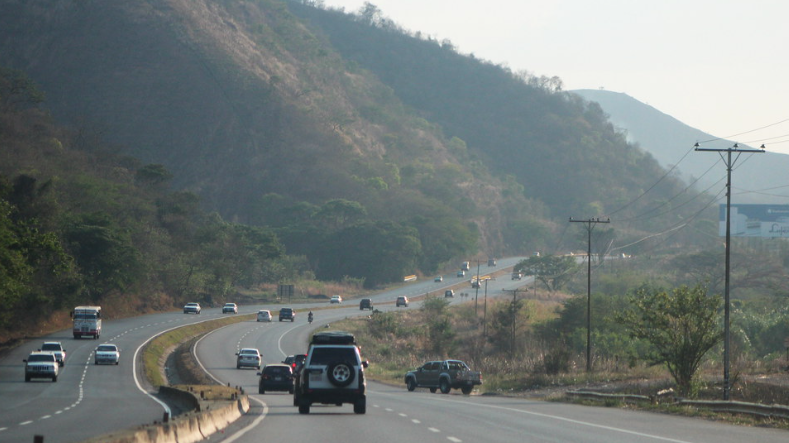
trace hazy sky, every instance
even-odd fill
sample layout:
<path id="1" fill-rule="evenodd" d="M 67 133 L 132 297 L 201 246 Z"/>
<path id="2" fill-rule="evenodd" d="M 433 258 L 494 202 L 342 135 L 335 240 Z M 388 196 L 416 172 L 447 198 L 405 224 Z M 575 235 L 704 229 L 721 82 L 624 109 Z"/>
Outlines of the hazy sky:
<path id="1" fill-rule="evenodd" d="M 375 0 L 370 2 L 401 27 L 412 32 L 419 31 L 438 40 L 449 39 L 460 52 L 506 66 L 515 71 L 526 70 L 538 76 L 560 76 L 566 89 L 602 89 L 625 93 L 691 126 L 719 137 L 729 138 L 756 147 L 765 142 L 768 150 L 789 154 L 789 0 L 480 0 Z M 324 0 L 325 6 L 357 13 L 365 0 Z"/>

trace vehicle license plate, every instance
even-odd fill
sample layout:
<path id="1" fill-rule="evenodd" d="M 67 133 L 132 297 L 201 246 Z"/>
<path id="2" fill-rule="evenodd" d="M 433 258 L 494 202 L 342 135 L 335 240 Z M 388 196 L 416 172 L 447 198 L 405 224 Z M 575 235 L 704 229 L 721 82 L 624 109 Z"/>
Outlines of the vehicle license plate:
<path id="1" fill-rule="evenodd" d="M 281 381 L 282 379 L 282 377 L 280 376 L 276 376 L 275 379 L 275 381 Z"/>

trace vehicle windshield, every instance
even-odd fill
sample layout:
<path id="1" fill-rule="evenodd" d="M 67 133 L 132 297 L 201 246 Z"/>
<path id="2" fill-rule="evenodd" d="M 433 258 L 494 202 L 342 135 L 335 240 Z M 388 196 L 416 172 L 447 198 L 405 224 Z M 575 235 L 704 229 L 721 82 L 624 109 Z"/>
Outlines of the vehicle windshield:
<path id="1" fill-rule="evenodd" d="M 33 354 L 35 355 L 30 355 L 28 359 L 28 362 L 54 362 L 55 360 L 55 356 L 50 354 Z"/>
<path id="2" fill-rule="evenodd" d="M 43 344 L 41 349 L 44 351 L 61 351 L 61 346 L 58 344 L 52 343 L 48 344 L 44 343 L 46 344 Z"/>
<path id="3" fill-rule="evenodd" d="M 98 352 L 114 352 L 117 350 L 115 346 L 111 345 L 100 345 L 97 349 Z"/>

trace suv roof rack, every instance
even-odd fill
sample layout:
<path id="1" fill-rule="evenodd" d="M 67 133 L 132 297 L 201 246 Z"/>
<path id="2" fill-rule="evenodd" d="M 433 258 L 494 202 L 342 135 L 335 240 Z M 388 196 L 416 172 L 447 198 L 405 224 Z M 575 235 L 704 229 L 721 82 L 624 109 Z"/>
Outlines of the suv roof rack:
<path id="1" fill-rule="evenodd" d="M 328 331 L 324 332 L 320 332 L 313 335 L 311 342 L 312 345 L 334 344 L 345 345 L 352 344 L 356 344 L 354 335 L 350 333 L 342 331 Z"/>

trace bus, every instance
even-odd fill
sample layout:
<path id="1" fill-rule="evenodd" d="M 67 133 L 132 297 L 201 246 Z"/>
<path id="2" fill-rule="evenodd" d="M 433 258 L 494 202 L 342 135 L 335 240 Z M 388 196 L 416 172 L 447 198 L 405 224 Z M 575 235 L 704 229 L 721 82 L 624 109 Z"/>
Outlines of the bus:
<path id="1" fill-rule="evenodd" d="M 73 321 L 73 333 L 74 339 L 79 339 L 83 336 L 92 336 L 95 340 L 100 337 L 102 327 L 101 310 L 101 306 L 77 306 L 71 313 L 71 317 Z"/>

